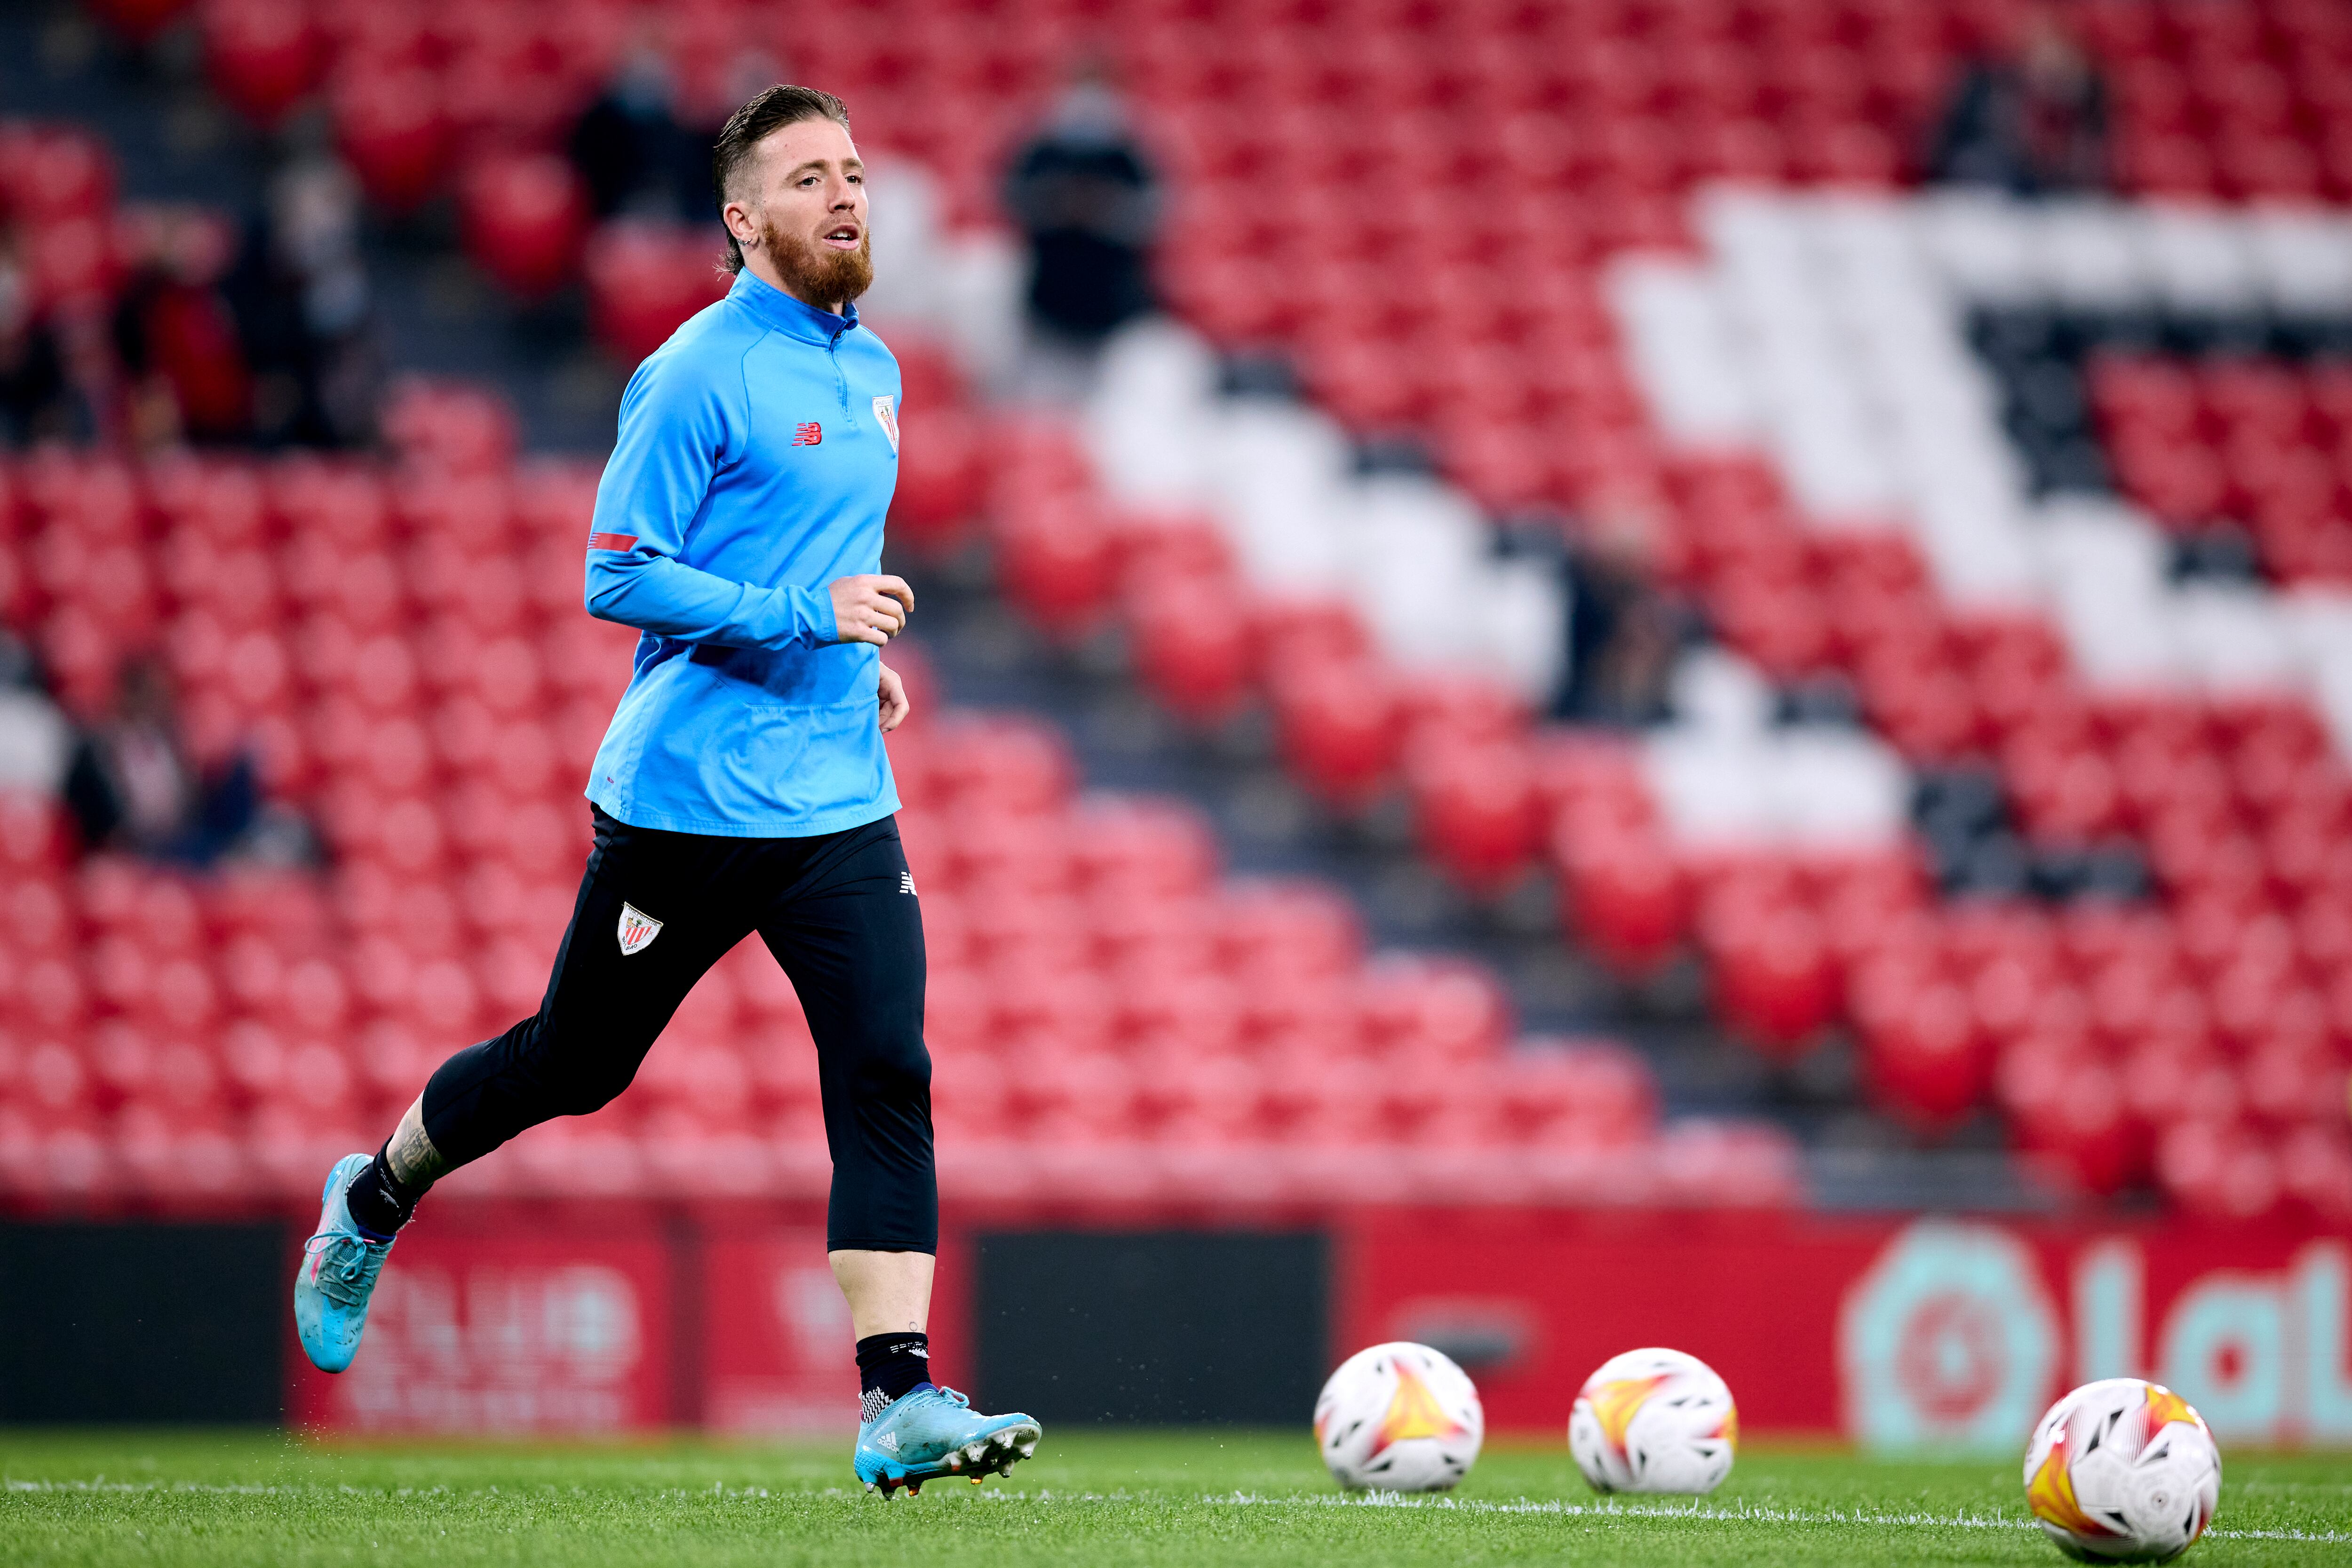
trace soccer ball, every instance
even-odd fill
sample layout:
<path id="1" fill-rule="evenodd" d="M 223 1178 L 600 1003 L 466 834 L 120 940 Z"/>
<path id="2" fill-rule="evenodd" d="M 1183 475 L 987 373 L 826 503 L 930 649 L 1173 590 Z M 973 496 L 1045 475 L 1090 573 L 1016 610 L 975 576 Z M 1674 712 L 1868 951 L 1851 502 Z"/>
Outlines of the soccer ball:
<path id="1" fill-rule="evenodd" d="M 1398 1342 L 1371 1346 L 1349 1358 L 1330 1376 L 1318 1399 L 1313 1424 L 1324 1462 L 1343 1487 L 1405 1491 L 1449 1490 L 1465 1475 L 1479 1452 L 1483 1436 L 1483 1410 L 1474 1384 L 1459 1366 L 1442 1352 L 1416 1342 Z"/>
<path id="2" fill-rule="evenodd" d="M 1702 1494 L 1713 1491 L 1731 1471 L 1737 1444 L 1738 1414 L 1727 1384 L 1702 1361 L 1679 1351 L 1653 1347 L 1627 1352 L 1607 1361 L 1590 1376 L 1575 1403 L 1567 1429 L 1572 1456 L 1587 1481 L 1599 1491 Z"/>
<path id="3" fill-rule="evenodd" d="M 2080 1386 L 2059 1400 L 2038 1423 L 2025 1458 L 2023 1476 L 2030 1510 L 2063 1554 L 2079 1561 L 2166 1562 L 2186 1551 L 2210 1521 L 2218 1503 L 2221 1465 L 2217 1446 L 2199 1413 L 2168 1388 L 2136 1378 L 2110 1378 Z"/>

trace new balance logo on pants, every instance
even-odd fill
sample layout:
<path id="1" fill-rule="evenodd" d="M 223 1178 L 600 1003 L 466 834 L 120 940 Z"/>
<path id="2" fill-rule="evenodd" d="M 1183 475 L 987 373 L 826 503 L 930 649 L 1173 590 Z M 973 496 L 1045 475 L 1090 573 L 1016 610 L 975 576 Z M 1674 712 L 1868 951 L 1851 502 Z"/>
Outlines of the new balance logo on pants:
<path id="1" fill-rule="evenodd" d="M 899 890 L 902 894 L 916 895 L 918 891 L 910 871 L 902 871 Z"/>

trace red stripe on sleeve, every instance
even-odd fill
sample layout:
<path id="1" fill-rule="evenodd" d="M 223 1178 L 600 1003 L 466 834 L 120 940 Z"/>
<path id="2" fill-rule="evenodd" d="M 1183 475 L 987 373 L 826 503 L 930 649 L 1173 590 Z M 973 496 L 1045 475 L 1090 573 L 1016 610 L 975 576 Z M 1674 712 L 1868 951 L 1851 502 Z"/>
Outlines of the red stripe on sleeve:
<path id="1" fill-rule="evenodd" d="M 639 536 L 604 532 L 591 532 L 588 541 L 588 547 L 593 550 L 609 550 L 625 552 L 634 549 Z"/>

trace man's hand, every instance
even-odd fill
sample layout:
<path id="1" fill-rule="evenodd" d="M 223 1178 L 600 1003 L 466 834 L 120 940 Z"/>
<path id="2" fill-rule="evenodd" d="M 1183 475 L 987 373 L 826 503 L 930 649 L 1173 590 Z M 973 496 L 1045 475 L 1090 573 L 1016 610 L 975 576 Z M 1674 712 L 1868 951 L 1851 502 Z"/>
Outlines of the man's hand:
<path id="1" fill-rule="evenodd" d="M 879 667 L 878 696 L 880 730 L 887 734 L 899 726 L 908 715 L 910 706 L 901 678 L 886 664 Z"/>
<path id="2" fill-rule="evenodd" d="M 838 629 L 838 642 L 858 642 L 884 646 L 903 629 L 913 605 L 913 594 L 907 582 L 896 576 L 884 574 L 863 574 L 836 579 L 829 587 Z"/>

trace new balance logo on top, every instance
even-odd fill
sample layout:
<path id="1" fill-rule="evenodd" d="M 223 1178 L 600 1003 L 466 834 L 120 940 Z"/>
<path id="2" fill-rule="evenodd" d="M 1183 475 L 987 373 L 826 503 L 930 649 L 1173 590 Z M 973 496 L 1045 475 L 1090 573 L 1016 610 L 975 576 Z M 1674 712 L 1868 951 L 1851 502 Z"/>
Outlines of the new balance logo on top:
<path id="1" fill-rule="evenodd" d="M 899 890 L 902 894 L 914 895 L 918 892 L 915 882 L 910 871 L 902 871 Z"/>
<path id="2" fill-rule="evenodd" d="M 816 446 L 822 443 L 821 423 L 813 421 L 798 424 L 792 444 L 796 447 Z"/>

